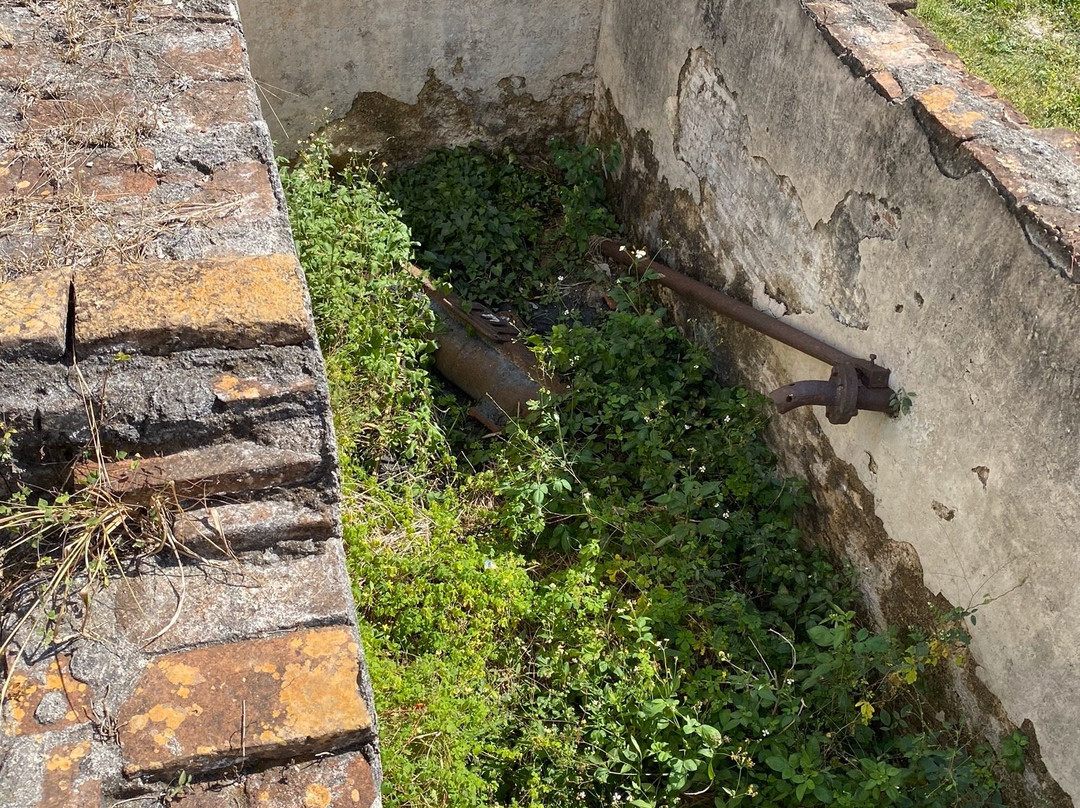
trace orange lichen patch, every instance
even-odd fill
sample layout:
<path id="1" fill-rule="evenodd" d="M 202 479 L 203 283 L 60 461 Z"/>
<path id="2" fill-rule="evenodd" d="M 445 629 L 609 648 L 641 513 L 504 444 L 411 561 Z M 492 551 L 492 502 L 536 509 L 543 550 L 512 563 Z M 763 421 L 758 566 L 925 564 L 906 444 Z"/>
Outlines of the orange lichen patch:
<path id="1" fill-rule="evenodd" d="M 190 686 L 199 684 L 204 680 L 198 669 L 192 667 L 181 663 L 173 664 L 162 662 L 161 664 L 166 677 L 172 684 L 183 686 Z"/>
<path id="2" fill-rule="evenodd" d="M 284 636 L 179 652 L 161 657 L 144 671 L 134 694 L 119 713 L 121 742 L 128 774 L 198 769 L 244 753 L 249 758 L 282 757 L 326 750 L 357 739 L 371 728 L 371 720 L 359 689 L 358 645 L 350 628 L 337 627 L 303 631 Z M 177 670 L 196 671 L 198 675 L 185 675 L 181 686 L 170 678 Z"/>
<path id="3" fill-rule="evenodd" d="M 49 660 L 44 667 L 33 670 L 22 668 L 11 676 L 5 708 L 4 735 L 30 735 L 63 728 L 88 721 L 91 714 L 92 693 L 88 685 L 75 679 L 70 673 L 70 657 L 59 655 Z"/>
<path id="4" fill-rule="evenodd" d="M 77 765 L 80 760 L 89 754 L 91 746 L 91 741 L 84 741 L 71 746 L 61 747 L 53 752 L 46 762 L 45 767 L 47 771 L 52 772 L 58 771 L 67 772 Z"/>
<path id="5" fill-rule="evenodd" d="M 73 745 L 63 746 L 53 750 L 45 765 L 45 773 L 42 783 L 42 795 L 35 808 L 71 808 L 75 806 L 95 806 L 100 804 L 101 796 L 101 782 L 97 779 L 80 779 L 79 764 L 91 752 L 91 742 L 87 740 Z"/>
<path id="6" fill-rule="evenodd" d="M 12 356 L 31 355 L 47 359 L 58 359 L 65 351 L 68 301 L 71 278 L 70 272 L 59 270 L 42 270 L 30 276 L 0 283 L 0 355 Z"/>
<path id="7" fill-rule="evenodd" d="M 975 110 L 961 108 L 954 110 L 954 105 L 957 100 L 957 94 L 954 89 L 941 85 L 933 85 L 915 94 L 916 98 L 926 110 L 954 135 L 959 138 L 969 138 L 976 135 L 975 124 L 985 119 L 981 113 Z"/>
<path id="8" fill-rule="evenodd" d="M 302 282 L 295 256 L 282 254 L 248 258 L 159 262 L 80 269 L 75 273 L 76 303 L 75 344 L 80 355 L 123 349 L 158 354 L 199 347 L 248 348 L 263 345 L 294 345 L 310 339 Z"/>
<path id="9" fill-rule="evenodd" d="M 305 792 L 304 803 L 304 808 L 326 808 L 331 805 L 332 798 L 332 794 L 326 787 L 321 784 L 316 783 L 308 786 Z"/>
<path id="10" fill-rule="evenodd" d="M 227 404 L 273 398 L 311 392 L 315 389 L 313 379 L 303 379 L 293 385 L 281 386 L 268 384 L 252 379 L 243 379 L 231 374 L 222 374 L 213 381 L 214 396 L 223 403 Z"/>

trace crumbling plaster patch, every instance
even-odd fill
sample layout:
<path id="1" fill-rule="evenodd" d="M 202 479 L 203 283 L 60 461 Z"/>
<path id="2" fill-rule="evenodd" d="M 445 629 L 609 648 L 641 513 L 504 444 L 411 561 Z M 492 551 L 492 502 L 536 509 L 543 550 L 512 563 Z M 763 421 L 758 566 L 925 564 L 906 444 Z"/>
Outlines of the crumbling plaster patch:
<path id="1" fill-rule="evenodd" d="M 674 154 L 698 180 L 700 197 L 708 212 L 704 219 L 714 243 L 722 243 L 721 271 L 728 280 L 743 271 L 791 313 L 813 312 L 814 301 L 821 301 L 837 322 L 865 331 L 869 308 L 860 281 L 860 243 L 867 238 L 895 239 L 900 226 L 901 212 L 871 194 L 849 190 L 827 216 L 813 224 L 808 220 L 798 191 L 787 176 L 775 174 L 765 157 L 751 153 L 751 128 L 708 51 L 698 48 L 691 50 L 680 72 L 674 124 Z M 747 185 L 773 185 L 777 193 L 767 197 L 744 193 Z M 800 272 L 791 272 L 792 253 Z"/>

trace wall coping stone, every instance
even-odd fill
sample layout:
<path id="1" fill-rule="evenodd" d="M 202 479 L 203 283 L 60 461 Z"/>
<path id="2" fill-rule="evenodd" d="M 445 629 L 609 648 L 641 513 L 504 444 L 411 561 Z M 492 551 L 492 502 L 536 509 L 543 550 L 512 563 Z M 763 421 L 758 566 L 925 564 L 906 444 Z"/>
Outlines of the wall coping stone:
<path id="1" fill-rule="evenodd" d="M 1039 250 L 1055 270 L 1072 282 L 1080 282 L 1080 134 L 1062 129 L 1036 129 L 988 83 L 969 74 L 961 61 L 915 18 L 898 11 L 877 0 L 801 0 L 804 7 L 836 54 L 859 76 L 891 103 L 911 103 L 930 138 L 943 171 L 952 177 L 982 169 L 1020 222 L 1031 244 Z M 952 160 L 941 160 L 943 149 Z"/>

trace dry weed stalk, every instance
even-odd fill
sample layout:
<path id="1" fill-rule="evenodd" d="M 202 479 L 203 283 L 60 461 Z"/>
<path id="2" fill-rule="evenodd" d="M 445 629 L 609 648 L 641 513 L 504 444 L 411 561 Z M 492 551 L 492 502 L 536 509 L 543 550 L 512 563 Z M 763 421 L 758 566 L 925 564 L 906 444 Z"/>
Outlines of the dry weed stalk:
<path id="1" fill-rule="evenodd" d="M 130 500 L 118 495 L 111 484 L 94 404 L 87 392 L 85 382 L 76 364 L 75 371 L 84 392 L 84 406 L 92 437 L 87 452 L 98 466 L 85 483 L 70 491 L 34 500 L 25 488 L 0 504 L 0 614 L 9 616 L 0 639 L 0 659 L 7 659 L 7 675 L 0 691 L 0 706 L 6 698 L 11 671 L 23 653 L 22 637 L 35 634 L 49 639 L 75 594 L 82 603 L 84 628 L 94 593 L 117 577 L 126 578 L 126 570 L 139 559 L 164 554 L 172 555 L 181 569 L 181 590 L 176 611 L 164 629 L 146 642 L 152 642 L 173 627 L 184 604 L 182 555 L 193 556 L 176 538 L 172 524 L 182 508 L 174 487 L 165 485 Z"/>

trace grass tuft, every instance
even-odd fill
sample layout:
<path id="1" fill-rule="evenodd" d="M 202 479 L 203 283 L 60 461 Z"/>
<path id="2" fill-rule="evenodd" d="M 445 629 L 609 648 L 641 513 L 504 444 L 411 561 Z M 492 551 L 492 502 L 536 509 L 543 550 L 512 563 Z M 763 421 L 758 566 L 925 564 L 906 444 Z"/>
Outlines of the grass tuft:
<path id="1" fill-rule="evenodd" d="M 920 0 L 915 13 L 948 47 L 960 56 L 971 71 L 991 83 L 1037 127 L 1063 127 L 1080 131 L 1080 5 L 1073 0 Z"/>

